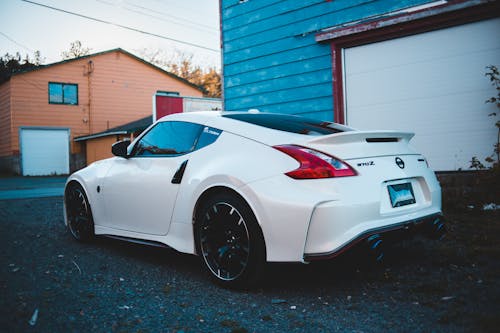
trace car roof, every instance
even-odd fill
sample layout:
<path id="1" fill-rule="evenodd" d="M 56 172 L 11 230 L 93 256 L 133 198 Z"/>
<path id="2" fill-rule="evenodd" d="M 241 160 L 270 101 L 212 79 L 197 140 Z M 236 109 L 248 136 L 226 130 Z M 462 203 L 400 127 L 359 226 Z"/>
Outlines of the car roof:
<path id="1" fill-rule="evenodd" d="M 250 112 L 226 111 L 201 111 L 181 113 L 174 114 L 163 117 L 158 121 L 184 121 L 196 123 L 207 126 L 217 128 L 226 132 L 241 136 L 269 145 L 273 145 L 289 143 L 299 143 L 307 141 L 311 139 L 311 134 L 307 135 L 289 128 L 283 129 L 281 125 L 277 126 L 269 125 L 267 121 L 271 120 L 278 123 L 282 118 L 284 123 L 289 120 L 304 119 L 308 118 L 296 115 L 273 113 L 258 112 L 251 110 Z M 350 128 L 342 125 L 334 124 L 339 132 L 353 130 Z M 330 133 L 313 133 L 316 134 L 332 134 Z M 312 120 L 320 123 L 322 121 Z"/>

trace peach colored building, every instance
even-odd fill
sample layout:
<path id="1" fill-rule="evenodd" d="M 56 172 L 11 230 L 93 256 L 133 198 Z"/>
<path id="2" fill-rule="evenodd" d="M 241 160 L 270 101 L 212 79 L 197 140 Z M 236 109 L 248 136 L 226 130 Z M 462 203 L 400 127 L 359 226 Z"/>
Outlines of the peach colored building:
<path id="1" fill-rule="evenodd" d="M 152 96 L 158 91 L 166 91 L 185 96 L 202 97 L 203 93 L 201 89 L 185 80 L 161 69 L 121 49 L 116 49 L 42 66 L 28 71 L 15 73 L 8 81 L 0 84 L 0 169 L 12 171 L 19 174 L 34 175 L 67 173 L 84 166 L 86 162 L 85 141 L 74 142 L 74 138 L 101 132 L 152 114 Z"/>
<path id="2" fill-rule="evenodd" d="M 153 122 L 153 117 L 152 115 L 115 127 L 102 132 L 92 134 L 92 135 L 76 137 L 73 141 L 78 142 L 86 142 L 86 161 L 87 165 L 99 160 L 112 157 L 111 148 L 112 144 L 121 140 L 127 139 L 131 141 Z"/>

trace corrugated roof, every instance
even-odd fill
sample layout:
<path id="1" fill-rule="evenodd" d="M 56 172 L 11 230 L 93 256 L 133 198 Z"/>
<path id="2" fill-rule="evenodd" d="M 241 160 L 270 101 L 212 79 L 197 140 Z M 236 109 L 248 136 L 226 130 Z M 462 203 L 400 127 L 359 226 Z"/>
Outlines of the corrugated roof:
<path id="1" fill-rule="evenodd" d="M 137 131 L 142 131 L 152 124 L 152 116 L 148 116 L 143 118 L 142 118 L 132 122 L 122 125 L 97 133 L 89 135 L 74 138 L 74 142 L 85 141 L 91 139 L 113 135 L 128 134 L 133 133 Z"/>

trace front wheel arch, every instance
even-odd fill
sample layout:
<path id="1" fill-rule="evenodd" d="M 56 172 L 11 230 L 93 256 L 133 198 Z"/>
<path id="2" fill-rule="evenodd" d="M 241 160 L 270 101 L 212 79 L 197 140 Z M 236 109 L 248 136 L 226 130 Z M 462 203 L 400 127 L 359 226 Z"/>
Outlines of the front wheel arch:
<path id="1" fill-rule="evenodd" d="M 93 240 L 95 236 L 94 223 L 91 205 L 86 191 L 83 185 L 79 182 L 75 180 L 71 180 L 66 186 L 64 192 L 64 207 L 67 227 L 70 233 L 76 240 L 85 242 Z"/>
<path id="2" fill-rule="evenodd" d="M 207 212 L 207 207 L 221 203 L 228 203 L 237 207 L 237 213 L 241 213 L 245 218 L 245 228 L 248 228 L 249 240 L 253 252 L 249 256 L 249 264 L 247 269 L 245 265 L 244 271 L 234 279 L 229 280 L 216 276 L 212 269 L 211 275 L 214 280 L 225 287 L 236 288 L 244 288 L 256 284 L 262 276 L 263 271 L 266 258 L 266 249 L 264 237 L 262 231 L 255 214 L 246 200 L 234 190 L 224 187 L 214 187 L 204 192 L 199 198 L 195 206 L 193 217 L 193 233 L 195 244 L 196 253 L 200 258 L 200 260 L 209 273 L 211 271 L 203 253 L 201 241 L 201 235 L 203 232 L 201 228 L 205 223 L 203 214 Z"/>
<path id="3" fill-rule="evenodd" d="M 265 239 L 260 222 L 257 217 L 257 216 L 251 206 L 245 198 L 236 191 L 228 187 L 222 186 L 216 186 L 205 190 L 198 198 L 194 206 L 192 217 L 193 215 L 192 225 L 193 223 L 193 229 L 196 221 L 199 217 L 200 212 L 200 208 L 206 200 L 218 194 L 225 193 L 233 195 L 241 200 L 245 202 L 248 207 L 254 215 L 259 225 L 260 235 L 265 245 Z M 200 253 L 195 253 L 198 255 Z"/>

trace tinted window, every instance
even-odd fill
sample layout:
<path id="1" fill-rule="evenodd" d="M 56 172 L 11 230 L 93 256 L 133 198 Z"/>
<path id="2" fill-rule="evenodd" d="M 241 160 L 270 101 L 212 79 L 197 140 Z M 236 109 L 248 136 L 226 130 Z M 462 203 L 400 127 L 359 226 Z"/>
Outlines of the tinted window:
<path id="1" fill-rule="evenodd" d="M 200 125 L 192 123 L 172 121 L 173 122 L 159 122 L 140 139 L 134 148 L 133 155 L 137 156 L 168 155 L 179 155 L 189 153 L 195 149 L 199 136 L 204 127 Z"/>
<path id="2" fill-rule="evenodd" d="M 225 117 L 242 121 L 261 126 L 272 129 L 294 133 L 309 135 L 327 135 L 347 131 L 348 129 L 331 122 L 321 121 L 298 116 L 277 114 L 251 114 L 243 113 L 241 114 L 228 114 L 223 116 Z"/>
<path id="3" fill-rule="evenodd" d="M 198 140 L 198 142 L 196 146 L 196 150 L 204 147 L 211 144 L 216 141 L 219 136 L 222 132 L 223 131 L 210 127 L 204 127 L 204 128 Z"/>

